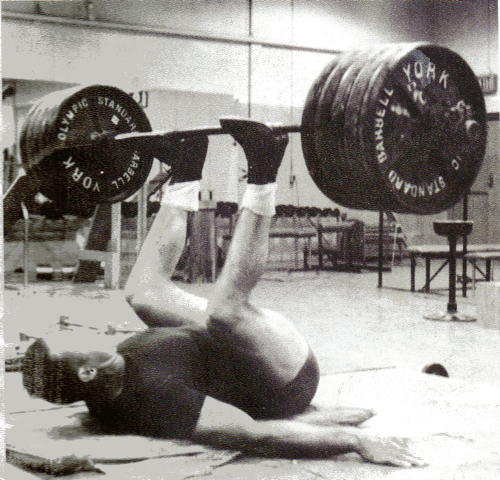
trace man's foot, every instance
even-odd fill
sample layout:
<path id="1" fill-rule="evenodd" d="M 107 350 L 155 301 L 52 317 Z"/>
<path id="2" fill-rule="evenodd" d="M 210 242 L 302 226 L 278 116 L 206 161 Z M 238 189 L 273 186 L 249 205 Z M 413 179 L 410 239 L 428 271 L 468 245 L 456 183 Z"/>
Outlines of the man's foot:
<path id="1" fill-rule="evenodd" d="M 202 172 L 206 157 L 208 148 L 208 139 L 207 135 L 200 135 L 190 136 L 183 138 L 176 133 L 171 136 L 166 135 L 162 138 L 160 151 L 158 152 L 159 160 L 171 167 L 172 178 L 175 183 L 201 180 L 202 176 Z"/>
<path id="2" fill-rule="evenodd" d="M 231 118 L 221 118 L 220 122 L 223 130 L 231 135 L 241 146 L 246 156 L 248 163 L 248 183 L 261 184 L 274 183 L 288 143 L 288 134 L 284 133 L 277 133 L 268 126 L 262 123 L 247 119 Z"/>

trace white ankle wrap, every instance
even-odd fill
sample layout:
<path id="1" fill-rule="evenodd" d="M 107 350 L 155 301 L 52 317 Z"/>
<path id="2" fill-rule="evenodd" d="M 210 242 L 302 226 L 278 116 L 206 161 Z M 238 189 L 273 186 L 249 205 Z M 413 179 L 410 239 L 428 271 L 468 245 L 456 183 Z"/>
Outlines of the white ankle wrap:
<path id="1" fill-rule="evenodd" d="M 247 184 L 246 189 L 241 204 L 241 208 L 247 208 L 256 214 L 270 217 L 275 214 L 275 200 L 277 185 L 277 183 L 270 183 L 261 185 L 253 184 Z"/>
<path id="2" fill-rule="evenodd" d="M 200 181 L 192 181 L 176 183 L 167 187 L 167 193 L 162 197 L 161 204 L 180 208 L 189 211 L 199 211 L 199 203 Z"/>

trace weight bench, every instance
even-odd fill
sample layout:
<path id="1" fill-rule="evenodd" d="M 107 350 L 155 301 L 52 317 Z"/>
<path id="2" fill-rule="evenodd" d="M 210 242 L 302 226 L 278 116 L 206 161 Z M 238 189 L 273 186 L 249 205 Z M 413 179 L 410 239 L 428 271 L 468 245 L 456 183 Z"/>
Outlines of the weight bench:
<path id="1" fill-rule="evenodd" d="M 317 235 L 317 230 L 314 228 L 306 228 L 303 227 L 299 228 L 271 228 L 269 235 L 269 238 L 294 238 L 297 242 L 300 238 L 305 240 L 304 255 L 304 262 L 303 269 L 306 270 L 309 268 L 307 259 L 311 254 L 311 239 Z M 231 242 L 233 235 L 230 233 L 222 235 L 223 243 L 223 251 L 226 253 L 228 249 L 228 244 Z"/>
<path id="2" fill-rule="evenodd" d="M 476 276 L 476 270 L 480 272 L 484 276 L 484 281 L 488 282 L 493 280 L 493 275 L 492 260 L 500 260 L 500 251 L 488 251 L 486 252 L 473 252 L 465 254 L 465 258 L 472 263 L 473 267 L 473 275 L 472 280 L 473 290 L 475 290 Z M 485 260 L 485 272 L 482 271 L 477 265 L 478 260 Z"/>
<path id="3" fill-rule="evenodd" d="M 307 270 L 309 267 L 309 258 L 312 254 L 318 257 L 318 270 L 328 270 L 324 264 L 325 256 L 332 265 L 331 269 L 334 270 L 360 273 L 363 266 L 363 260 L 361 252 L 356 251 L 356 234 L 358 234 L 360 222 L 347 221 L 331 225 L 325 226 L 320 223 L 317 227 L 318 241 L 317 249 L 304 249 L 304 265 Z M 337 241 L 334 249 L 324 238 L 324 234 L 337 233 Z"/>
<path id="4" fill-rule="evenodd" d="M 416 261 L 419 256 L 425 259 L 425 285 L 418 291 L 426 293 L 430 293 L 430 284 L 448 263 L 449 247 L 447 243 L 442 245 L 430 245 L 408 246 L 407 251 L 410 257 L 411 265 L 411 292 L 416 292 L 415 281 Z M 500 250 L 500 244 L 470 244 L 466 246 L 465 254 L 465 258 L 471 262 L 471 258 L 466 255 L 475 254 L 483 252 L 494 252 L 498 253 Z M 431 275 L 431 260 L 435 259 L 444 260 L 437 270 Z M 456 258 L 464 258 L 464 250 L 462 244 L 457 244 L 456 249 Z M 486 279 L 486 274 L 473 262 L 474 271 L 479 271 Z M 466 281 L 466 275 L 463 275 L 462 282 Z"/>

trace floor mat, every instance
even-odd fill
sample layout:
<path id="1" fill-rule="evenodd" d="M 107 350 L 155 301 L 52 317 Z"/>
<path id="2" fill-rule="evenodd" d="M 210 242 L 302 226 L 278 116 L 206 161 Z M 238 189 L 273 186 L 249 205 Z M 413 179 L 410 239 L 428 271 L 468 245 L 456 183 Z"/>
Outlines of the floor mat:
<path id="1" fill-rule="evenodd" d="M 11 414 L 7 416 L 6 453 L 8 462 L 33 471 L 55 475 L 66 475 L 82 471 L 89 472 L 106 473 L 106 465 L 127 464 L 139 462 L 150 459 L 164 459 L 176 457 L 176 464 L 185 464 L 184 473 L 193 475 L 231 460 L 238 453 L 215 450 L 185 441 L 154 439 L 132 435 L 107 435 L 90 416 L 85 406 L 56 408 L 49 410 Z M 168 462 L 163 462 L 164 469 Z"/>
<path id="2" fill-rule="evenodd" d="M 429 465 L 422 468 L 404 469 L 366 463 L 356 454 L 341 455 L 329 460 L 299 460 L 254 458 L 242 456 L 235 452 L 215 450 L 184 441 L 157 440 L 134 436 L 105 434 L 88 414 L 84 406 L 58 408 L 6 415 L 9 427 L 6 434 L 7 457 L 9 462 L 47 474 L 71 474 L 72 479 L 103 478 L 107 480 L 136 479 L 158 480 L 163 479 L 208 478 L 215 480 L 242 478 L 305 480 L 321 478 L 355 480 L 389 479 L 394 480 L 493 480 L 500 477 L 500 388 L 396 369 L 360 372 L 322 377 L 314 403 L 338 406 L 373 408 L 378 414 L 360 427 L 381 436 L 394 435 L 406 437 L 412 449 L 420 454 Z"/>

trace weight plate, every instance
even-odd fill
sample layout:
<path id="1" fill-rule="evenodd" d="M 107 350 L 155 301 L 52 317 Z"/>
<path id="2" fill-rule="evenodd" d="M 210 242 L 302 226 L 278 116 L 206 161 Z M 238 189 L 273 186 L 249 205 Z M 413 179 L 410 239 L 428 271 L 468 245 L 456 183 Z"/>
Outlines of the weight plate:
<path id="1" fill-rule="evenodd" d="M 373 189 L 371 194 L 367 195 L 369 182 L 369 178 L 363 170 L 362 165 L 350 156 L 347 151 L 345 139 L 346 133 L 346 115 L 347 105 L 354 88 L 357 84 L 359 74 L 367 64 L 371 65 L 380 53 L 380 47 L 360 52 L 352 61 L 350 66 L 343 75 L 336 92 L 335 98 L 331 106 L 330 115 L 332 124 L 336 125 L 337 135 L 329 141 L 334 141 L 334 147 L 341 159 L 340 163 L 343 181 L 342 188 L 344 195 L 344 201 L 342 205 L 350 205 L 351 208 L 366 208 L 367 202 L 376 202 L 378 192 Z"/>
<path id="2" fill-rule="evenodd" d="M 430 364 L 425 366 L 422 371 L 423 373 L 440 376 L 443 377 L 449 377 L 449 375 L 446 369 L 443 365 L 436 363 L 432 364 Z"/>
<path id="3" fill-rule="evenodd" d="M 457 54 L 446 48 L 427 44 L 418 44 L 409 46 L 381 70 L 363 107 L 364 127 L 360 137 L 367 160 L 375 165 L 392 203 L 398 207 L 393 210 L 403 213 L 432 214 L 446 210 L 458 202 L 473 183 L 481 166 L 486 146 L 486 111 L 482 92 L 475 75 L 465 61 Z"/>
<path id="4" fill-rule="evenodd" d="M 137 131 L 142 132 L 151 131 L 151 126 L 142 108 L 126 93 L 115 87 L 98 85 L 81 88 L 81 87 L 53 93 L 45 97 L 32 108 L 23 127 L 20 148 L 23 160 L 28 167 L 37 166 L 37 172 L 46 173 L 61 180 L 67 191 L 58 193 L 70 203 L 89 203 L 118 202 L 129 197 L 143 185 L 147 178 L 153 162 L 153 151 L 139 144 L 134 147 L 128 142 L 118 149 L 111 149 L 106 140 L 99 144 L 101 150 L 83 146 L 81 153 L 71 147 L 89 145 L 103 136 L 112 137 L 117 134 Z M 54 194 L 52 181 L 42 193 L 51 198 Z M 44 158 L 51 158 L 45 162 Z"/>
<path id="5" fill-rule="evenodd" d="M 342 205 L 346 204 L 345 190 L 351 182 L 350 171 L 345 168 L 343 150 L 337 141 L 342 132 L 342 125 L 332 121 L 331 114 L 331 107 L 335 100 L 336 94 L 344 74 L 348 70 L 352 63 L 363 51 L 344 52 L 339 58 L 337 63 L 330 73 L 320 92 L 315 119 L 315 136 L 316 150 L 321 161 L 321 167 L 328 189 L 327 196 L 335 202 Z"/>
<path id="6" fill-rule="evenodd" d="M 332 61 L 324 68 L 309 90 L 305 103 L 302 115 L 301 132 L 301 144 L 304 157 L 308 171 L 315 184 L 325 196 L 329 197 L 330 187 L 328 180 L 323 172 L 322 161 L 317 152 L 316 147 L 316 141 L 315 120 L 319 97 L 321 93 L 321 90 L 331 71 L 336 66 L 338 59 L 337 54 Z"/>
<path id="7" fill-rule="evenodd" d="M 378 162 L 373 159 L 371 145 L 367 145 L 366 138 L 370 138 L 373 128 L 367 110 L 371 99 L 381 90 L 383 80 L 392 70 L 400 59 L 413 50 L 417 44 L 394 44 L 394 55 L 389 55 L 383 60 L 379 62 L 365 91 L 359 109 L 359 121 L 357 124 L 357 129 L 356 140 L 353 146 L 356 148 L 358 161 L 362 162 L 374 181 L 373 190 L 382 192 L 379 200 L 381 205 L 373 207 L 367 206 L 368 209 L 398 212 L 405 213 L 405 209 L 400 204 L 398 200 L 393 194 L 392 189 L 388 189 L 386 184 L 381 177 L 377 164 Z"/>
<path id="8" fill-rule="evenodd" d="M 344 127 L 343 139 L 346 159 L 356 166 L 356 183 L 361 186 L 363 192 L 355 192 L 358 196 L 357 208 L 388 211 L 392 210 L 391 206 L 387 204 L 387 197 L 384 192 L 384 186 L 380 180 L 378 173 L 365 158 L 360 148 L 359 131 L 364 119 L 362 107 L 364 99 L 371 87 L 373 81 L 382 65 L 387 59 L 391 59 L 401 49 L 400 45 L 379 46 L 376 54 L 362 66 L 353 84 L 348 98 L 345 104 Z"/>

